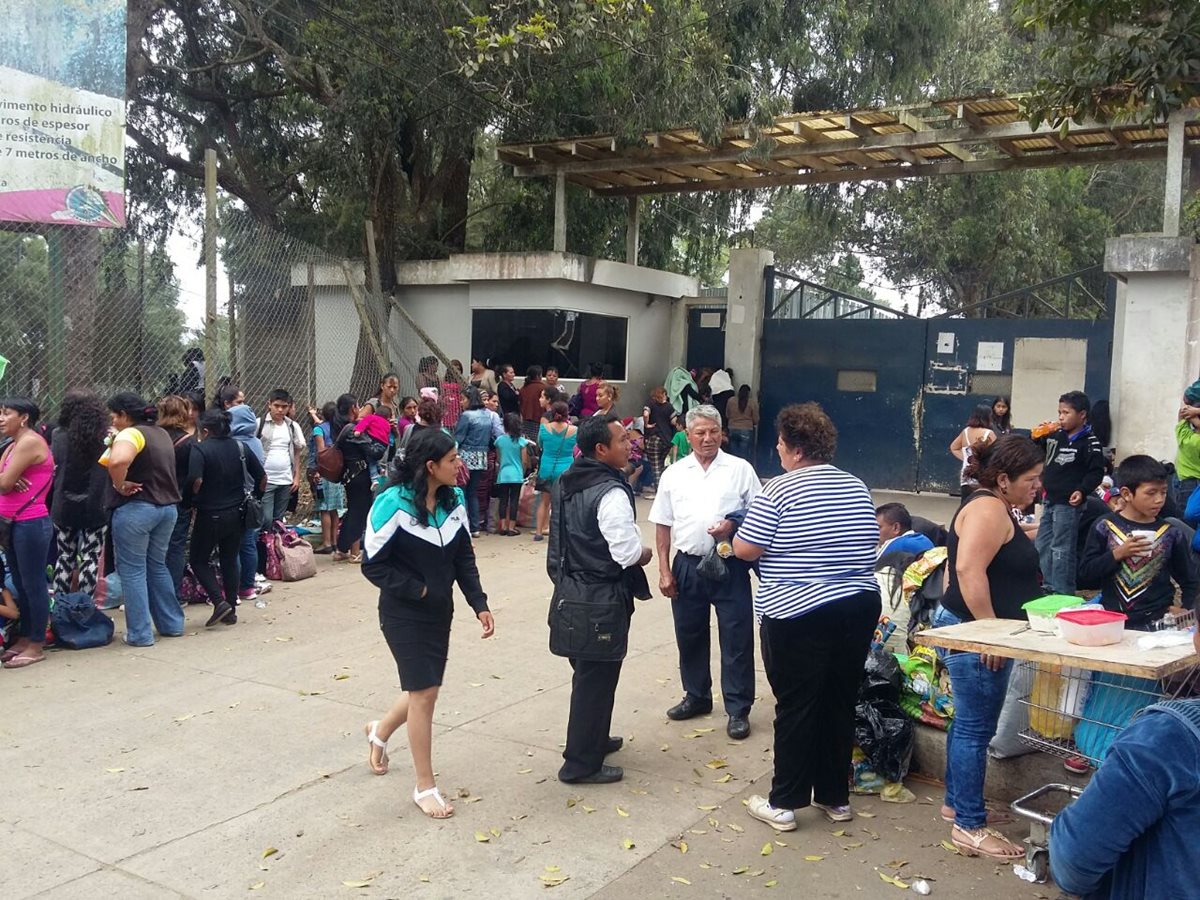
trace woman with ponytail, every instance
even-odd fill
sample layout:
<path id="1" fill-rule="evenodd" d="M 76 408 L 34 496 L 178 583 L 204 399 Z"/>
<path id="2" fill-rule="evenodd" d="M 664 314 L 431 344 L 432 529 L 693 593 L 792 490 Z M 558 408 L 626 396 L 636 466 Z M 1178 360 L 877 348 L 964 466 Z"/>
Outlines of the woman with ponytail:
<path id="1" fill-rule="evenodd" d="M 112 486 L 109 503 L 117 570 L 122 580 L 126 627 L 125 642 L 132 646 L 152 646 L 155 627 L 161 636 L 181 636 L 186 623 L 166 561 L 167 554 L 181 496 L 176 476 L 174 445 L 168 433 L 157 425 L 157 408 L 130 391 L 112 396 L 107 403 L 115 436 L 100 462 L 107 466 Z"/>
<path id="2" fill-rule="evenodd" d="M 192 569 L 214 608 L 206 627 L 219 623 L 234 624 L 240 576 L 239 552 L 244 529 L 243 505 L 245 501 L 244 479 L 246 475 L 260 490 L 265 488 L 265 470 L 259 459 L 230 437 L 231 413 L 220 409 L 206 410 L 198 422 L 204 440 L 192 445 L 185 490 L 193 497 L 195 516 L 190 555 Z M 212 561 L 214 548 L 218 553 L 222 584 L 218 586 Z"/>
<path id="3" fill-rule="evenodd" d="M 405 723 L 415 771 L 414 803 L 430 818 L 448 818 L 454 808 L 436 787 L 431 752 L 433 711 L 446 665 L 453 608 L 453 587 L 456 581 L 488 639 L 494 632 L 494 621 L 480 582 L 462 490 L 457 487 L 458 455 L 454 439 L 436 427 L 414 432 L 390 484 L 377 495 L 369 512 L 364 548 L 363 574 L 380 589 L 379 616 L 381 629 L 398 667 L 402 695 L 382 718 L 366 725 L 370 768 L 380 776 L 388 771 L 387 740 Z"/>

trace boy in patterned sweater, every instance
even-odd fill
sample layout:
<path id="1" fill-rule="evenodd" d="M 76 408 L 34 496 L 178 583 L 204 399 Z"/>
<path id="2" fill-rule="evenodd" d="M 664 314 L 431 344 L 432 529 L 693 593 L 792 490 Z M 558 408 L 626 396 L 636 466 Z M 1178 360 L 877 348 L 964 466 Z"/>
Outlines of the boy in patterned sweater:
<path id="1" fill-rule="evenodd" d="M 1175 604 L 1175 584 L 1181 592 L 1181 606 L 1190 609 L 1194 607 L 1199 582 L 1194 555 L 1182 530 L 1161 517 L 1168 490 L 1168 475 L 1164 465 L 1148 456 L 1137 455 L 1126 458 L 1117 470 L 1116 479 L 1124 504 L 1120 512 L 1112 512 L 1100 518 L 1090 530 L 1078 572 L 1080 587 L 1103 589 L 1102 602 L 1106 609 L 1125 613 L 1129 618 L 1126 626 L 1132 629 L 1146 630 Z"/>

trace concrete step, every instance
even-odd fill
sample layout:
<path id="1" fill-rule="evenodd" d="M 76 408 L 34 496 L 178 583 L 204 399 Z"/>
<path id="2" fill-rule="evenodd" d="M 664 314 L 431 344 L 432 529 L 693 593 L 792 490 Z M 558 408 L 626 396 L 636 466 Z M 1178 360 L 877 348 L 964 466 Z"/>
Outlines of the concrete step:
<path id="1" fill-rule="evenodd" d="M 1022 756 L 999 760 L 989 757 L 984 793 L 989 800 L 1007 804 L 1045 784 L 1060 783 L 1081 787 L 1086 785 L 1091 777 L 1072 774 L 1064 768 L 1061 759 L 1040 751 L 1035 751 Z M 917 723 L 915 733 L 915 742 L 910 774 L 940 784 L 944 783 L 947 732 Z"/>

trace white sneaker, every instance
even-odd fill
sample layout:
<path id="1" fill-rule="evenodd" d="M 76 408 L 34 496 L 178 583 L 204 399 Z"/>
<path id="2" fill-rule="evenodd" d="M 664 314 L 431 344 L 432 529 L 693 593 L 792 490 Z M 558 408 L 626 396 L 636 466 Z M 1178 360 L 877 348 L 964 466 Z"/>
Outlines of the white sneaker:
<path id="1" fill-rule="evenodd" d="M 267 593 L 272 590 L 272 582 L 263 581 L 256 584 L 256 590 L 259 595 Z"/>
<path id="2" fill-rule="evenodd" d="M 781 809 L 773 807 L 768 799 L 754 794 L 749 799 L 747 807 L 748 814 L 752 817 L 767 824 L 778 831 L 794 831 L 797 827 L 794 811 L 789 809 Z"/>
<path id="3" fill-rule="evenodd" d="M 255 580 L 256 584 L 260 584 L 267 581 L 265 575 L 256 572 L 255 576 Z"/>

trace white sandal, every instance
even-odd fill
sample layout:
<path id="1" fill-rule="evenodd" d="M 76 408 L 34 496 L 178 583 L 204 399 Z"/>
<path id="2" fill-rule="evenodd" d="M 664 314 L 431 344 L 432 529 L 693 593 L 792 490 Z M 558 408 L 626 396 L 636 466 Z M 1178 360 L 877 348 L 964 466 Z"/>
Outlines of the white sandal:
<path id="1" fill-rule="evenodd" d="M 442 796 L 436 785 L 426 790 L 420 792 L 414 786 L 413 797 L 413 801 L 421 810 L 428 817 L 437 819 L 453 817 L 453 810 Z M 420 805 L 420 801 L 432 797 L 437 802 L 445 813 L 443 816 L 436 816 L 428 812 Z"/>
<path id="2" fill-rule="evenodd" d="M 377 775 L 385 775 L 389 768 L 389 757 L 387 751 L 387 742 L 379 738 L 377 734 L 378 720 L 367 723 L 364 729 L 369 745 L 369 765 L 373 773 Z M 380 768 L 376 767 L 373 757 L 373 751 L 375 747 L 382 748 L 380 763 Z"/>
<path id="3" fill-rule="evenodd" d="M 794 810 L 776 808 L 771 805 L 768 799 L 754 794 L 748 799 L 747 810 L 749 815 L 758 820 L 781 832 L 796 830 L 797 826 Z"/>

